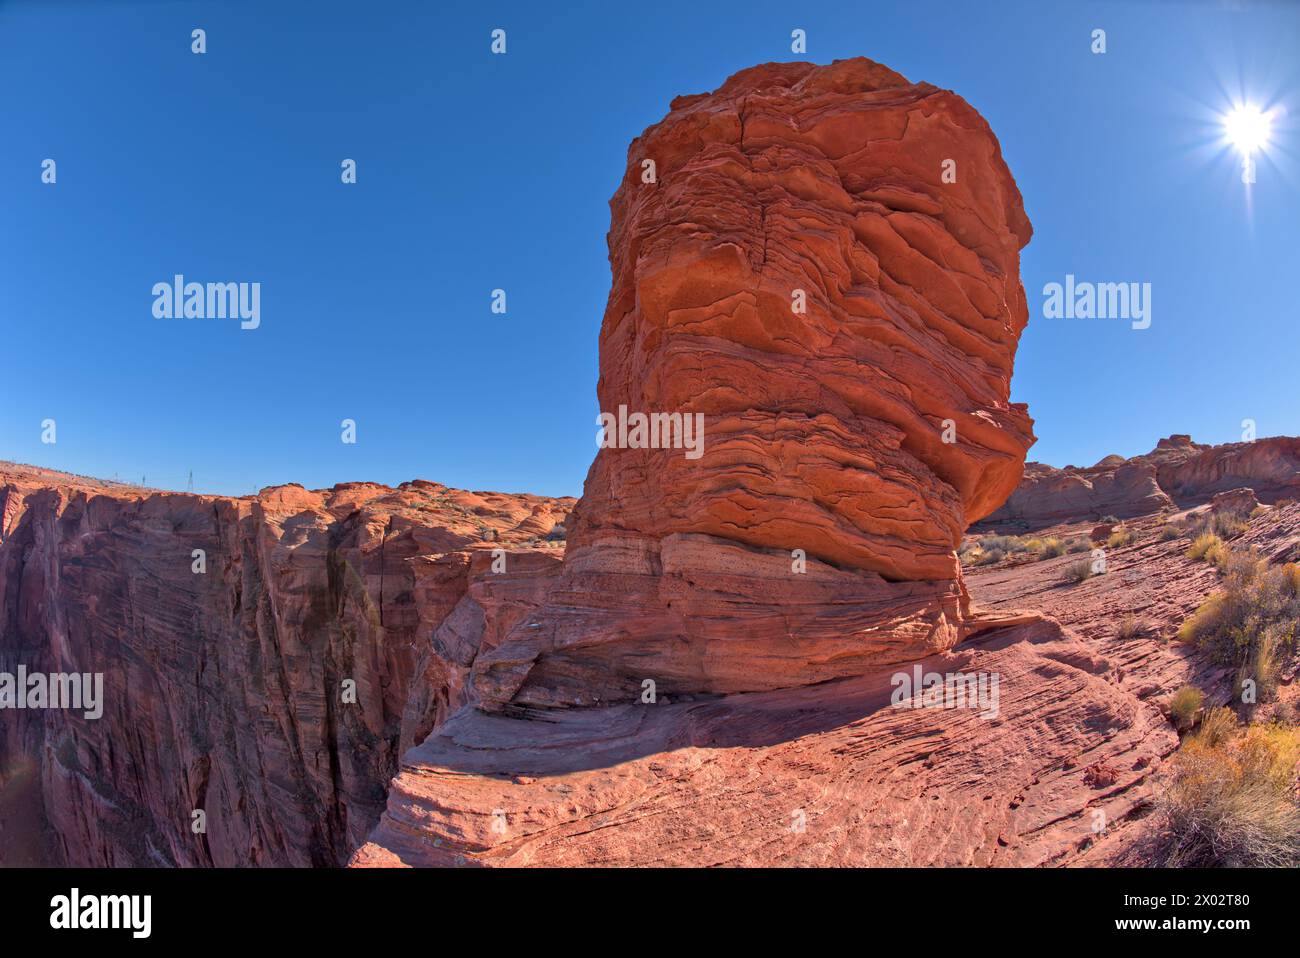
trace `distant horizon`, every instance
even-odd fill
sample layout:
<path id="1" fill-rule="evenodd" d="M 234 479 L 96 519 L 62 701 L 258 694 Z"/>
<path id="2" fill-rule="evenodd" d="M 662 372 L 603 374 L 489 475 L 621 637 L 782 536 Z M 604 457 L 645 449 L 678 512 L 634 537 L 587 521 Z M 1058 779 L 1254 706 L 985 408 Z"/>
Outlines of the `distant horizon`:
<path id="1" fill-rule="evenodd" d="M 1245 418 L 1266 435 L 1300 435 L 1300 406 L 1292 395 L 1300 348 L 1291 278 L 1300 274 L 1300 148 L 1297 144 L 1300 8 L 1271 5 L 1076 7 L 1017 1 L 971 23 L 936 1 L 862 12 L 852 5 L 806 12 L 759 0 L 744 15 L 669 1 L 651 18 L 629 10 L 540 10 L 510 2 L 487 14 L 415 7 L 356 26 L 342 3 L 209 8 L 139 3 L 65 6 L 20 1 L 0 5 L 0 83 L 21 92 L 0 104 L 9 147 L 0 158 L 0 201 L 8 214 L 0 255 L 8 366 L 0 412 L 0 457 L 86 477 L 143 476 L 152 488 L 184 492 L 190 469 L 202 494 L 240 496 L 292 482 L 316 490 L 347 482 L 435 481 L 453 488 L 578 497 L 595 452 L 598 335 L 611 281 L 606 248 L 609 206 L 633 138 L 665 116 L 672 98 L 717 89 L 731 74 L 759 63 L 868 57 L 913 80 L 956 91 L 988 120 L 1022 194 L 1035 235 L 1020 256 L 1029 320 L 1016 357 L 1010 401 L 1027 403 L 1039 438 L 1027 459 L 1061 468 L 1144 454 L 1172 433 L 1213 445 L 1239 441 Z M 1222 135 L 1222 113 L 1242 100 L 1276 109 L 1274 138 L 1248 188 Z M 256 318 L 175 321 L 159 288 L 180 275 L 202 283 L 243 284 L 230 302 Z M 1141 321 L 1077 316 L 1068 293 L 1059 319 L 1044 302 L 1053 283 L 1073 290 L 1075 282 L 1141 291 Z M 490 53 L 490 31 L 509 30 L 509 53 Z M 793 27 L 807 31 L 807 53 L 790 52 Z M 206 53 L 191 52 L 192 28 L 206 29 Z M 1105 28 L 1106 53 L 1090 51 L 1090 33 Z M 57 160 L 57 183 L 41 182 L 45 159 Z M 508 311 L 492 312 L 495 289 L 508 291 Z M 41 442 L 44 421 L 57 422 L 57 443 Z M 341 424 L 351 421 L 358 441 L 340 443 Z"/>
<path id="2" fill-rule="evenodd" d="M 347 485 L 378 485 L 393 489 L 409 483 L 421 481 L 434 483 L 450 489 L 477 494 L 488 493 L 507 495 L 530 495 L 553 499 L 580 499 L 583 492 L 554 494 L 519 488 L 472 488 L 450 484 L 432 476 L 414 476 L 393 481 L 360 478 L 344 479 L 323 485 L 307 485 L 297 480 L 266 483 L 248 492 L 240 493 L 213 492 L 201 488 L 196 479 L 194 491 L 149 483 L 143 484 L 130 479 L 74 472 L 58 467 L 19 461 L 0 457 L 0 464 L 39 469 L 66 474 L 84 479 L 165 492 L 213 497 L 240 498 L 256 497 L 263 490 L 297 485 L 310 491 L 324 491 Z M 1031 449 L 1024 465 L 1043 465 L 1060 470 L 1093 468 L 1110 456 L 1119 456 L 1127 460 L 1153 452 L 1160 441 L 1179 435 L 1189 435 L 1194 445 L 1217 446 L 1241 444 L 1248 440 L 1209 443 L 1198 440 L 1194 434 L 1171 432 L 1156 439 L 1147 449 L 1125 455 L 1120 452 L 1108 453 L 1091 462 L 1050 463 L 1034 458 Z M 1300 438 L 1286 434 L 1258 436 L 1253 441 L 1277 439 Z"/>

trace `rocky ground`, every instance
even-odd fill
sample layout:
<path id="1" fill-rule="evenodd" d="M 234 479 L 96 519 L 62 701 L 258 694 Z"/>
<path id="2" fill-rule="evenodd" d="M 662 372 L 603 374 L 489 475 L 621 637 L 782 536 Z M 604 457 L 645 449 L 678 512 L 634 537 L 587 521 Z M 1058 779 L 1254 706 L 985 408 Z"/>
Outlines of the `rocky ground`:
<path id="1" fill-rule="evenodd" d="M 833 864 L 1025 865 L 1104 864 L 1123 859 L 1138 840 L 1179 736 L 1165 710 L 1170 694 L 1188 683 L 1207 691 L 1207 705 L 1228 702 L 1233 676 L 1174 638 L 1179 625 L 1218 586 L 1220 575 L 1211 565 L 1186 558 L 1189 538 L 1162 539 L 1166 524 L 1205 508 L 1131 519 L 1132 543 L 1105 552 L 1109 571 L 1072 585 L 1063 575 L 1079 554 L 1036 560 L 1022 556 L 968 571 L 966 579 L 975 606 L 1014 617 L 1028 608 L 1030 622 L 981 630 L 948 653 L 924 660 L 922 668 L 939 672 L 997 672 L 1002 680 L 1002 713 L 992 722 L 958 710 L 901 710 L 890 707 L 890 672 L 796 690 L 563 713 L 523 726 L 511 719 L 465 711 L 406 755 L 381 826 L 354 858 L 355 865 L 434 864 Z M 1234 544 L 1256 547 L 1279 560 L 1300 556 L 1300 504 L 1261 509 Z M 1097 524 L 1091 520 L 1053 526 L 1044 533 L 1088 539 Z M 1126 615 L 1140 620 L 1138 635 L 1118 634 Z M 1289 681 L 1278 693 L 1282 702 L 1296 697 Z"/>

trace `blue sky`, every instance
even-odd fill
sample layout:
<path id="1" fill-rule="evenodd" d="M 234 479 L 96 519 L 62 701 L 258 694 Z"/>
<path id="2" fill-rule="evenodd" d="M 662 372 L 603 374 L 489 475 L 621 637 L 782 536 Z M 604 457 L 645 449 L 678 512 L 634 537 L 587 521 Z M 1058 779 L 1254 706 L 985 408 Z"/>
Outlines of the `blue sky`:
<path id="1" fill-rule="evenodd" d="M 88 2 L 0 0 L 0 458 L 175 488 L 241 495 L 290 480 L 314 487 L 352 480 L 431 479 L 466 488 L 577 495 L 594 452 L 598 331 L 609 283 L 604 233 L 630 139 L 663 116 L 673 96 L 715 89 L 732 72 L 763 61 L 871 56 L 909 77 L 957 90 L 989 119 L 1022 191 L 1036 232 L 1021 265 L 1032 317 L 1018 354 L 1012 399 L 1029 403 L 1040 439 L 1029 457 L 1059 465 L 1143 452 L 1174 431 L 1212 442 L 1238 441 L 1243 418 L 1256 419 L 1260 435 L 1300 434 L 1297 280 L 1300 260 L 1300 5 L 1233 3 L 742 3 L 566 4 Z M 153 318 L 151 287 L 178 272 L 197 280 L 261 282 L 261 328 L 242 332 L 234 322 L 167 322 Z M 1070 273 L 1085 281 L 1152 283 L 1152 325 L 1042 318 L 1043 286 Z M 1233 154 L 1218 143 L 1217 113 L 1239 97 L 1287 108 L 1248 194 Z M 489 53 L 489 32 L 507 29 L 508 54 Z M 808 55 L 790 53 L 791 29 L 807 30 Z M 340 184 L 342 159 L 358 161 L 358 184 Z M 490 312 L 490 291 L 507 289 L 508 314 Z M 340 443 L 341 419 L 357 420 L 357 444 Z M 207 54 L 190 53 L 192 28 L 207 30 Z M 57 160 L 57 184 L 40 183 L 40 162 Z M 1092 29 L 1106 29 L 1107 53 L 1090 52 Z M 57 444 L 40 442 L 45 418 L 57 421 Z"/>

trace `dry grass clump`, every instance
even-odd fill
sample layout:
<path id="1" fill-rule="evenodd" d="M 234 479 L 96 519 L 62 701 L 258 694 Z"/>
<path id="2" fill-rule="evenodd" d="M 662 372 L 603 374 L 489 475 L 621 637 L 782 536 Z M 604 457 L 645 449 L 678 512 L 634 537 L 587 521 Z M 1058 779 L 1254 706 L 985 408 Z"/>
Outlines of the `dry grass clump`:
<path id="1" fill-rule="evenodd" d="M 1142 635 L 1149 631 L 1149 624 L 1142 618 L 1132 613 L 1126 613 L 1120 618 L 1116 632 L 1117 638 L 1124 640 L 1130 640 Z"/>
<path id="2" fill-rule="evenodd" d="M 1003 535 L 985 535 L 964 544 L 959 552 L 959 558 L 964 566 L 981 566 L 995 564 L 1010 556 L 1023 555 L 1032 560 L 1038 560 L 1061 556 L 1070 551 L 1078 551 L 1076 547 L 1077 540 L 1066 542 L 1057 536 L 1027 538 Z M 1083 548 L 1089 548 L 1085 542 Z"/>
<path id="3" fill-rule="evenodd" d="M 1112 531 L 1106 542 L 1106 547 L 1110 549 L 1116 549 L 1130 544 L 1133 539 L 1132 531 L 1122 526 Z"/>
<path id="4" fill-rule="evenodd" d="M 1186 552 L 1186 557 L 1195 561 L 1204 561 L 1221 568 L 1227 559 L 1229 550 L 1225 542 L 1217 535 L 1211 532 L 1204 532 L 1196 537 Z"/>
<path id="5" fill-rule="evenodd" d="M 1193 725 L 1197 714 L 1200 710 L 1204 701 L 1204 693 L 1194 685 L 1185 685 L 1174 693 L 1169 702 L 1169 710 L 1177 728 L 1181 730 L 1189 728 Z"/>
<path id="6" fill-rule="evenodd" d="M 1255 509 L 1248 514 L 1238 510 L 1222 510 L 1216 511 L 1208 510 L 1167 522 L 1162 528 L 1160 536 L 1162 542 L 1185 536 L 1198 540 L 1210 535 L 1223 540 L 1232 539 L 1245 531 L 1251 519 L 1259 515 L 1259 510 Z"/>
<path id="7" fill-rule="evenodd" d="M 1168 867 L 1300 867 L 1300 806 L 1295 799 L 1296 772 L 1300 757 L 1300 730 L 1275 724 L 1257 725 L 1241 729 L 1230 709 L 1216 709 L 1208 713 L 1199 732 L 1185 740 L 1172 762 L 1172 780 L 1159 801 L 1156 836 L 1151 849 L 1152 864 Z"/>
<path id="8" fill-rule="evenodd" d="M 1093 575 L 1092 560 L 1084 559 L 1069 564 L 1064 570 L 1063 581 L 1073 584 L 1081 583 Z"/>
<path id="9" fill-rule="evenodd" d="M 1032 538 L 1025 541 L 1025 545 L 1030 552 L 1034 553 L 1040 558 L 1047 558 L 1056 557 L 1066 554 L 1067 544 L 1058 537 L 1048 537 L 1044 538 Z"/>

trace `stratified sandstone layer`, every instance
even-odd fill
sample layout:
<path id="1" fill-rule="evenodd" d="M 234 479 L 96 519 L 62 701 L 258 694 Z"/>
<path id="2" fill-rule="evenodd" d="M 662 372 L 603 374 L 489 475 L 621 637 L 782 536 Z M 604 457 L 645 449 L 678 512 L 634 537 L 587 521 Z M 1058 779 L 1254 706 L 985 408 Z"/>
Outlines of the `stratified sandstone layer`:
<path id="1" fill-rule="evenodd" d="M 1023 480 L 1003 506 L 978 525 L 980 529 L 1035 530 L 1060 523 L 1096 519 L 1104 515 L 1129 518 L 1203 504 L 1217 493 L 1245 487 L 1254 489 L 1261 502 L 1270 503 L 1279 499 L 1300 497 L 1300 438 L 1274 437 L 1217 446 L 1193 443 L 1190 436 L 1177 434 L 1160 441 L 1152 452 L 1129 459 L 1110 455 L 1091 467 L 1059 469 L 1039 463 L 1027 463 Z"/>
<path id="2" fill-rule="evenodd" d="M 564 710 L 535 723 L 463 710 L 405 757 L 380 826 L 353 860 L 357 866 L 940 866 L 1041 865 L 1078 862 L 1097 841 L 1096 823 L 1122 823 L 1151 799 L 1150 772 L 1177 746 L 1177 736 L 1159 712 L 1108 681 L 1110 664 L 1048 622 L 990 631 L 959 649 L 915 663 L 925 672 L 999 675 L 998 715 L 989 718 L 967 709 L 893 708 L 889 673 L 797 689 L 727 696 L 701 701 Z M 1115 769 L 1115 778 L 1097 786 L 1088 773 L 1095 766 Z"/>
<path id="3" fill-rule="evenodd" d="M 38 861 L 76 865 L 329 865 L 343 862 L 378 819 L 400 751 L 460 704 L 465 661 L 435 654 L 429 638 L 474 583 L 477 552 L 500 545 L 525 550 L 526 561 L 558 563 L 553 545 L 535 540 L 565 518 L 573 500 L 463 492 L 418 481 L 396 489 L 360 482 L 319 491 L 283 485 L 243 499 L 165 493 L 0 463 L 0 672 L 100 672 L 104 674 L 103 717 L 88 721 L 79 710 L 0 711 L 0 813 L 22 806 L 24 827 L 0 831 L 0 864 Z M 196 808 L 206 813 L 206 833 L 190 829 Z M 196 573 L 194 550 L 202 550 L 205 570 Z M 344 680 L 355 682 L 355 697 L 344 697 Z"/>
<path id="4" fill-rule="evenodd" d="M 668 116 L 632 142 L 625 179 L 613 199 L 609 245 L 613 282 L 600 336 L 600 410 L 703 415 L 705 442 L 699 459 L 680 449 L 603 448 L 592 466 L 572 524 L 564 567 L 540 608 L 499 638 L 485 637 L 472 680 L 481 707 L 585 705 L 632 700 L 649 679 L 664 693 L 733 692 L 780 688 L 862 673 L 867 667 L 914 658 L 953 646 L 969 613 L 953 551 L 968 524 L 996 508 L 1015 486 L 1032 436 L 1027 410 L 1007 402 L 1014 352 L 1028 315 L 1018 273 L 1019 251 L 1032 234 L 1018 192 L 987 123 L 959 97 L 861 58 L 828 65 L 770 64 L 739 72 L 713 93 L 676 98 Z M 792 563 L 804 556 L 810 569 L 801 576 Z"/>

